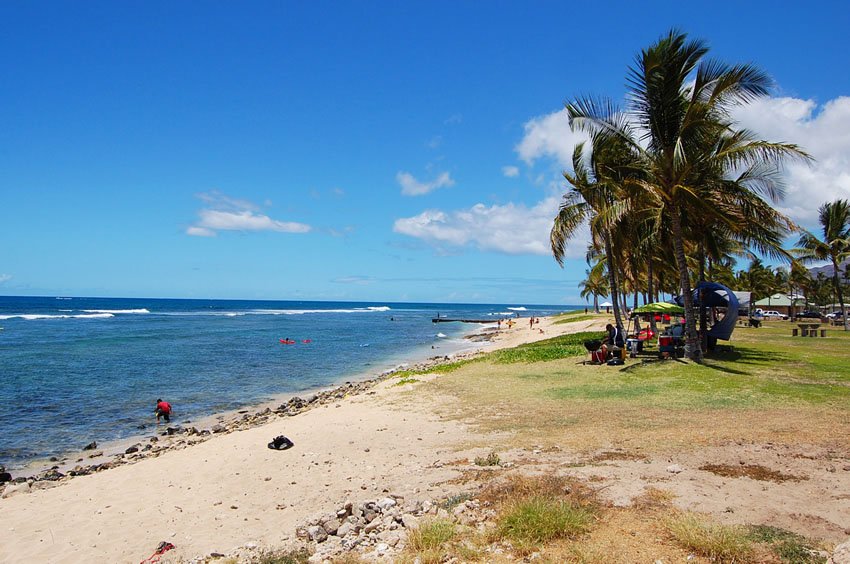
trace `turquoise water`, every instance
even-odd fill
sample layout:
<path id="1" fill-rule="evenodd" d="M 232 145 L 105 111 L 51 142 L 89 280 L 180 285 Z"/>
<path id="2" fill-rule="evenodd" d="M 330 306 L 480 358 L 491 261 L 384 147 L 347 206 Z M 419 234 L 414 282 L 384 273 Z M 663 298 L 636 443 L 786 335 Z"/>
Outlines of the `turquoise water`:
<path id="1" fill-rule="evenodd" d="M 462 335 L 473 327 L 461 323 L 431 323 L 438 314 L 446 317 L 495 319 L 512 314 L 543 316 L 574 308 L 561 306 L 322 302 L 25 297 L 0 297 L 0 401 L 6 408 L 0 412 L 0 463 L 12 468 L 34 459 L 76 450 L 91 441 L 108 441 L 143 433 L 150 428 L 155 400 L 160 396 L 174 405 L 176 423 L 266 401 L 276 396 L 332 385 L 358 376 L 375 375 L 403 361 L 451 352 L 463 346 Z M 279 339 L 292 339 L 296 344 L 282 345 Z"/>

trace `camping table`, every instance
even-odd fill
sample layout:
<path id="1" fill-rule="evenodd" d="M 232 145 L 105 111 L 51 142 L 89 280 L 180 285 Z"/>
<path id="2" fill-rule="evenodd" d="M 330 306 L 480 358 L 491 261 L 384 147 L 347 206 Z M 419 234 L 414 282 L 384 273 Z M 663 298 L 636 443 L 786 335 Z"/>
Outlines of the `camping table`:
<path id="1" fill-rule="evenodd" d="M 799 323 L 798 326 L 803 337 L 810 336 L 817 336 L 817 330 L 820 326 L 820 323 Z M 792 335 L 796 337 L 796 332 Z"/>

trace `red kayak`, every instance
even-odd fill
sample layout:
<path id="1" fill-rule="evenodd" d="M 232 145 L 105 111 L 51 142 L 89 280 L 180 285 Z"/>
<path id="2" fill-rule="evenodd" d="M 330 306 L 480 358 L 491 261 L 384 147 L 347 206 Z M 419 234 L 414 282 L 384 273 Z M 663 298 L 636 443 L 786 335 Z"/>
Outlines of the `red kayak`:
<path id="1" fill-rule="evenodd" d="M 296 342 L 296 341 L 288 339 L 279 339 L 280 343 L 285 344 L 295 344 Z"/>

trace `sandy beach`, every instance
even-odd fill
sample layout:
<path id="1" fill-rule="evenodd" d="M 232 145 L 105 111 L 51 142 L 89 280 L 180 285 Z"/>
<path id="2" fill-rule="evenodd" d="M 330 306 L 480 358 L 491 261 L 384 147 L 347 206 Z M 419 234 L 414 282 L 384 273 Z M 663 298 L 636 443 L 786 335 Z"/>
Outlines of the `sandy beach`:
<path id="1" fill-rule="evenodd" d="M 383 381 L 367 393 L 320 406 L 295 417 L 276 418 L 269 423 L 233 433 L 212 436 L 208 440 L 127 465 L 54 483 L 37 481 L 30 491 L 6 492 L 0 503 L 4 520 L 0 532 L 0 562 L 76 562 L 94 560 L 108 562 L 135 562 L 149 556 L 162 540 L 177 546 L 167 557 L 173 560 L 201 557 L 214 552 L 227 553 L 246 543 L 274 547 L 294 538 L 296 526 L 312 515 L 328 512 L 342 500 L 371 498 L 390 492 L 409 497 L 439 498 L 451 490 L 445 483 L 459 471 L 440 465 L 460 457 L 476 455 L 481 449 L 465 452 L 463 447 L 472 441 L 471 431 L 460 423 L 440 420 L 424 405 L 405 397 L 406 386 L 394 386 L 392 381 Z M 531 330 L 526 319 L 518 319 L 514 327 L 496 331 L 480 350 L 493 350 L 554 336 L 560 332 L 583 330 L 600 322 L 584 322 L 577 326 L 555 325 L 545 318 Z M 284 434 L 296 444 L 288 451 L 274 451 L 265 446 L 273 437 Z"/>
<path id="2" fill-rule="evenodd" d="M 295 534 L 322 515 L 334 515 L 347 502 L 387 499 L 399 505 L 424 502 L 428 504 L 481 487 L 474 477 L 484 471 L 470 462 L 494 450 L 506 437 L 445 415 L 448 399 L 415 392 L 422 382 L 441 378 L 433 373 L 401 386 L 395 378 L 383 379 L 359 394 L 329 399 L 295 416 L 266 414 L 267 422 L 204 437 L 162 437 L 156 444 L 173 443 L 156 456 L 86 475 L 49 482 L 8 486 L 0 502 L 0 562 L 139 562 L 151 555 L 163 540 L 175 546 L 161 557 L 163 562 L 207 562 L 224 555 L 237 556 L 306 543 Z M 770 443 L 721 444 L 698 450 L 681 449 L 635 455 L 613 444 L 595 454 L 533 444 L 500 449 L 501 471 L 537 475 L 569 472 L 573 477 L 600 486 L 607 506 L 626 508 L 662 486 L 682 509 L 711 513 L 722 522 L 763 522 L 810 535 L 831 547 L 850 533 L 850 509 L 844 492 L 850 491 L 850 460 L 847 455 L 821 446 L 793 447 Z M 521 318 L 514 327 L 495 331 L 485 328 L 489 341 L 479 350 L 493 350 L 573 332 L 603 329 L 605 318 L 558 325 L 544 318 L 532 330 Z M 744 460 L 770 467 L 783 460 L 783 473 L 806 478 L 776 484 L 747 479 L 731 480 L 715 474 L 687 472 L 709 462 L 744 466 Z M 613 538 L 605 550 L 617 561 L 676 561 L 689 556 L 688 552 L 645 553 L 643 547 Z M 296 446 L 284 451 L 271 450 L 265 445 L 277 435 L 287 435 Z M 370 548 L 361 552 L 366 560 L 392 561 L 392 548 L 386 557 Z M 709 562 L 691 554 L 693 562 Z"/>

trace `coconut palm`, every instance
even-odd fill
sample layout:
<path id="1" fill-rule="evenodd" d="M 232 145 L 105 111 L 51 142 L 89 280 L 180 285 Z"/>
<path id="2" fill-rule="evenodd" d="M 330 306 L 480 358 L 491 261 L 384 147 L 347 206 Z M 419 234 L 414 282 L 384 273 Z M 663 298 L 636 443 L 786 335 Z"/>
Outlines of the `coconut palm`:
<path id="1" fill-rule="evenodd" d="M 731 66 L 705 59 L 708 50 L 703 41 L 689 39 L 682 33 L 673 31 L 640 53 L 629 73 L 629 116 L 643 134 L 639 140 L 597 111 L 598 105 L 591 100 L 579 100 L 567 106 L 572 127 L 591 131 L 606 131 L 621 138 L 640 154 L 646 176 L 637 182 L 654 200 L 669 227 L 686 318 L 686 355 L 693 360 L 701 359 L 701 350 L 698 346 L 686 246 L 688 220 L 700 214 L 713 216 L 730 224 L 751 219 L 746 217 L 727 218 L 706 196 L 706 191 L 724 193 L 733 200 L 737 197 L 748 196 L 741 201 L 754 201 L 761 191 L 778 198 L 781 194 L 773 183 L 766 181 L 781 161 L 789 156 L 807 158 L 795 145 L 759 141 L 751 132 L 735 129 L 729 114 L 731 108 L 767 94 L 770 80 L 763 72 L 750 65 Z M 737 180 L 722 182 L 734 172 L 741 171 Z"/>
<path id="2" fill-rule="evenodd" d="M 796 250 L 801 261 L 808 262 L 815 260 L 829 260 L 833 267 L 832 284 L 840 305 L 844 322 L 844 328 L 848 331 L 847 315 L 839 273 L 839 266 L 845 259 L 850 258 L 850 201 L 841 199 L 822 205 L 818 211 L 818 218 L 822 231 L 823 237 L 819 238 L 809 231 L 804 231 L 797 244 L 799 248 Z"/>
<path id="3" fill-rule="evenodd" d="M 629 148 L 621 139 L 602 130 L 591 133 L 591 155 L 588 163 L 584 157 L 584 143 L 578 143 L 572 157 L 573 171 L 562 173 L 571 187 L 564 195 L 550 234 L 550 242 L 554 258 L 562 267 L 567 242 L 583 224 L 588 223 L 595 247 L 601 248 L 606 259 L 610 294 L 612 299 L 615 321 L 618 326 L 623 327 L 623 319 L 619 300 L 621 289 L 618 273 L 622 272 L 614 256 L 613 234 L 617 232 L 615 228 L 626 207 L 620 192 L 625 178 L 634 173 L 634 157 Z M 616 110 L 610 108 L 607 117 L 625 130 L 628 126 L 624 123 L 616 123 Z"/>
<path id="4" fill-rule="evenodd" d="M 599 313 L 599 296 L 604 296 L 609 294 L 609 285 L 604 272 L 604 263 L 599 263 L 595 268 L 586 271 L 586 278 L 578 283 L 581 290 L 580 296 L 585 299 L 589 296 L 593 296 L 593 307 L 595 313 Z"/>

